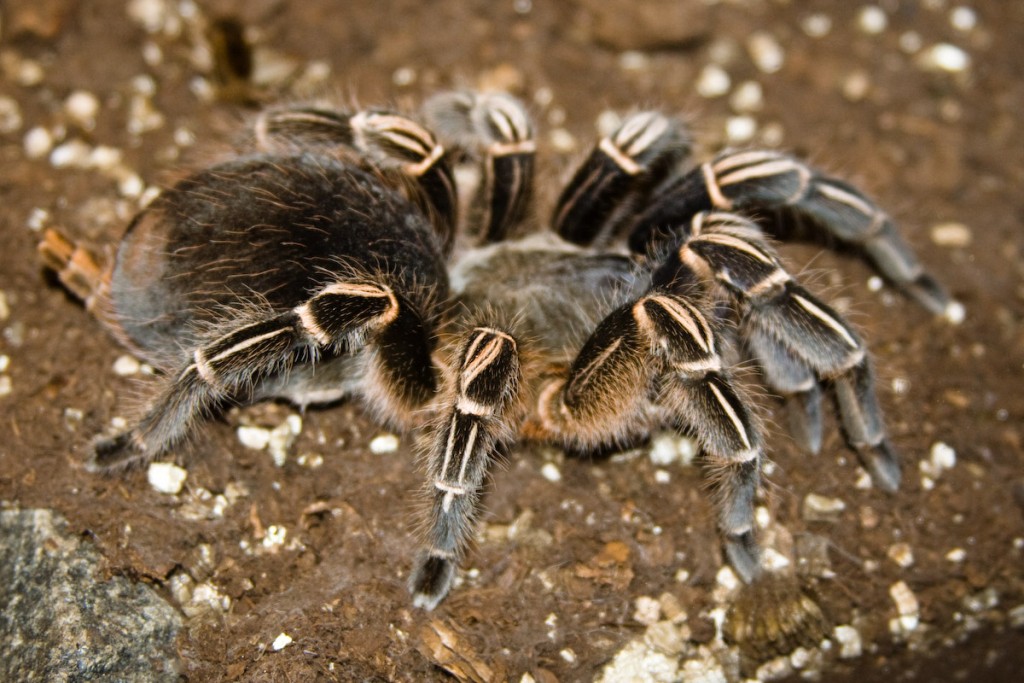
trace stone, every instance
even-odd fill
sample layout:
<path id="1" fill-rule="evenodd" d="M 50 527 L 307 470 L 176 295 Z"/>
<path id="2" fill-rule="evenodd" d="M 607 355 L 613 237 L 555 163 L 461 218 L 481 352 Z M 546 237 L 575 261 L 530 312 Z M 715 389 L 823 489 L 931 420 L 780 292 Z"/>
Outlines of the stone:
<path id="1" fill-rule="evenodd" d="M 29 682 L 96 681 L 179 681 L 181 668 L 174 642 L 182 625 L 181 615 L 149 586 L 117 576 L 105 580 L 99 552 L 67 530 L 67 523 L 56 513 L 43 509 L 27 510 L 5 510 L 0 513 L 0 680 Z"/>

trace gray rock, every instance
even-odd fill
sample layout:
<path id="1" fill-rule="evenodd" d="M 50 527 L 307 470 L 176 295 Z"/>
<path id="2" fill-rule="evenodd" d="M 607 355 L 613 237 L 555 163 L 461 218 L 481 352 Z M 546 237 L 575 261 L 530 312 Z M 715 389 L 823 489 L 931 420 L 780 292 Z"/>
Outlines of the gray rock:
<path id="1" fill-rule="evenodd" d="M 7 510 L 0 512 L 0 680 L 21 681 L 178 681 L 180 667 L 174 643 L 182 622 L 181 615 L 149 586 L 120 577 L 100 581 L 100 557 L 94 548 L 66 532 L 66 521 L 50 510 Z"/>

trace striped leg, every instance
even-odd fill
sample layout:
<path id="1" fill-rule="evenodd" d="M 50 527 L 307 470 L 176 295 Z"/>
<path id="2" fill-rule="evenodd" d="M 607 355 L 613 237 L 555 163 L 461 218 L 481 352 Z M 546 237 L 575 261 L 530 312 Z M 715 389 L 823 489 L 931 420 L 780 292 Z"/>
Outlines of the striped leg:
<path id="1" fill-rule="evenodd" d="M 679 122 L 656 112 L 633 113 L 615 132 L 599 141 L 563 191 L 557 203 L 552 222 L 553 229 L 562 237 L 571 242 L 584 245 L 607 240 L 627 217 L 630 208 L 641 199 L 689 153 L 689 141 Z"/>
<path id="2" fill-rule="evenodd" d="M 195 424 L 225 402 L 244 395 L 263 379 L 286 370 L 299 359 L 315 359 L 319 351 L 329 349 L 339 352 L 369 343 L 377 345 L 378 353 L 374 354 L 375 370 L 390 389 L 392 414 L 423 404 L 434 391 L 428 336 L 414 311 L 401 305 L 390 288 L 376 283 L 340 282 L 329 285 L 296 309 L 260 320 L 236 326 L 195 350 L 190 363 L 171 379 L 146 413 L 132 428 L 112 438 L 97 440 L 92 468 L 105 470 L 121 468 L 160 456 L 188 436 Z M 398 325 L 404 326 L 403 335 L 389 344 L 380 343 Z M 406 373 L 413 361 L 421 367 L 416 373 Z"/>
<path id="3" fill-rule="evenodd" d="M 685 298 L 673 294 L 654 292 L 618 309 L 601 322 L 576 359 L 566 380 L 552 382 L 542 391 L 538 411 L 543 431 L 574 448 L 596 447 L 630 436 L 656 388 L 659 394 L 656 400 L 673 414 L 676 420 L 692 429 L 700 443 L 712 473 L 720 522 L 730 563 L 747 582 L 759 575 L 756 541 L 753 534 L 754 500 L 758 488 L 762 448 L 759 429 L 723 365 L 712 328 L 697 308 Z"/>
<path id="4" fill-rule="evenodd" d="M 427 546 L 418 559 L 409 583 L 415 606 L 431 610 L 448 593 L 463 550 L 472 532 L 472 524 L 478 508 L 480 491 L 489 465 L 499 444 L 514 437 L 510 423 L 518 398 L 520 378 L 519 356 L 515 340 L 505 332 L 491 328 L 479 327 L 471 331 L 463 348 L 450 406 L 433 442 L 428 467 L 430 483 L 431 512 L 426 528 Z"/>
<path id="5" fill-rule="evenodd" d="M 640 252 L 664 230 L 685 223 L 695 212 L 712 209 L 747 212 L 788 207 L 800 215 L 809 217 L 813 226 L 827 231 L 827 236 L 854 247 L 863 253 L 879 272 L 907 294 L 931 311 L 958 322 L 964 311 L 921 265 L 908 245 L 903 241 L 890 217 L 857 189 L 835 178 L 823 174 L 791 157 L 772 151 L 726 152 L 660 189 L 649 208 L 638 220 L 630 240 L 631 247 Z"/>
<path id="6" fill-rule="evenodd" d="M 800 409 L 796 424 L 796 435 L 808 450 L 818 451 L 821 439 L 820 381 L 828 381 L 835 387 L 842 422 L 849 445 L 857 451 L 879 488 L 892 491 L 899 487 L 900 475 L 899 461 L 886 436 L 882 415 L 875 396 L 873 377 L 866 348 L 857 333 L 834 311 L 803 288 L 786 272 L 754 223 L 730 213 L 698 213 L 690 224 L 690 236 L 653 277 L 665 286 L 681 271 L 690 270 L 706 281 L 716 281 L 737 300 L 742 311 L 741 334 L 761 366 L 769 386 L 782 395 L 791 397 Z"/>
<path id="7" fill-rule="evenodd" d="M 448 92 L 431 98 L 424 107 L 425 115 L 433 128 L 446 143 L 460 150 L 479 163 L 481 175 L 468 220 L 469 231 L 476 240 L 484 243 L 502 241 L 524 218 L 531 201 L 536 149 L 532 122 L 522 103 L 509 95 L 498 93 Z"/>
<path id="8" fill-rule="evenodd" d="M 261 150 L 305 152 L 312 148 L 329 149 L 341 154 L 354 152 L 357 160 L 363 160 L 381 169 L 394 170 L 413 182 L 420 191 L 413 198 L 431 220 L 447 254 L 453 244 L 457 213 L 456 187 L 446 152 L 425 127 L 403 116 L 385 111 L 366 111 L 355 114 L 316 107 L 286 107 L 264 111 L 256 121 L 255 130 L 256 144 Z"/>

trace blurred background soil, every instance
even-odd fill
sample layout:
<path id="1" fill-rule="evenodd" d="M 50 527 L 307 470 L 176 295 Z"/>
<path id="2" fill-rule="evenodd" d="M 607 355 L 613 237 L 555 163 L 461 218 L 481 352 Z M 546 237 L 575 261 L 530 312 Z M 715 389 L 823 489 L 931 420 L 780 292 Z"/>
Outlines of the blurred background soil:
<path id="1" fill-rule="evenodd" d="M 832 625 L 853 625 L 862 643 L 862 654 L 841 656 L 838 635 L 813 666 L 790 657 L 777 676 L 817 670 L 822 680 L 1011 680 L 1024 662 L 1024 456 L 1021 442 L 1024 413 L 1023 244 L 1024 3 L 1015 2 L 780 0 L 677 2 L 501 0 L 352 3 L 5 0 L 0 11 L 0 496 L 5 506 L 54 508 L 102 551 L 106 571 L 151 583 L 189 616 L 179 640 L 185 678 L 205 680 L 593 680 L 623 646 L 682 609 L 686 627 L 675 657 L 715 648 L 714 606 L 723 604 L 720 546 L 698 468 L 654 463 L 644 449 L 592 464 L 543 449 L 518 448 L 493 477 L 484 524 L 452 595 L 431 614 L 412 608 L 405 586 L 415 546 L 413 494 L 422 479 L 411 439 L 372 441 L 385 433 L 350 403 L 308 411 L 281 450 L 285 462 L 239 442 L 238 427 L 286 425 L 289 406 L 267 405 L 231 412 L 176 455 L 188 478 L 176 496 L 155 491 L 143 471 L 105 478 L 82 470 L 91 438 L 138 411 L 153 380 L 43 273 L 34 253 L 42 229 L 56 225 L 94 245 L 113 244 L 142 201 L 185 170 L 221 157 L 258 103 L 330 97 L 343 104 L 388 104 L 411 110 L 429 94 L 448 87 L 505 88 L 528 101 L 540 128 L 539 221 L 549 213 L 553 195 L 612 113 L 653 106 L 691 121 L 702 157 L 728 145 L 781 147 L 858 184 L 893 214 L 923 261 L 967 308 L 962 325 L 940 320 L 878 282 L 864 262 L 810 245 L 783 246 L 786 260 L 860 327 L 873 350 L 891 438 L 905 458 L 904 485 L 895 497 L 858 485 L 856 463 L 830 418 L 823 452 L 812 459 L 793 447 L 779 405 L 765 396 L 773 467 L 763 506 L 805 560 L 817 542 L 828 569 L 800 567 Z M 247 84 L 218 77 L 208 26 L 223 17 L 240 26 L 254 49 L 255 70 Z M 811 493 L 845 504 L 822 518 L 804 509 Z M 901 615 L 892 589 L 903 581 L 919 608 Z M 283 632 L 293 641 L 277 651 L 271 645 Z"/>

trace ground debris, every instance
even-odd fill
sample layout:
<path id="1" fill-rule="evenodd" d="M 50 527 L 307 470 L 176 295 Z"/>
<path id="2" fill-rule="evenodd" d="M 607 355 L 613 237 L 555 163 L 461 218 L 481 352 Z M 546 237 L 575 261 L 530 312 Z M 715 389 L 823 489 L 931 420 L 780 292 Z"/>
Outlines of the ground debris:
<path id="1" fill-rule="evenodd" d="M 443 621 L 435 619 L 422 627 L 420 633 L 421 639 L 417 648 L 420 653 L 460 681 L 469 681 L 473 683 L 488 683 L 499 680 L 492 668 L 478 656 L 466 639 L 450 626 Z"/>

